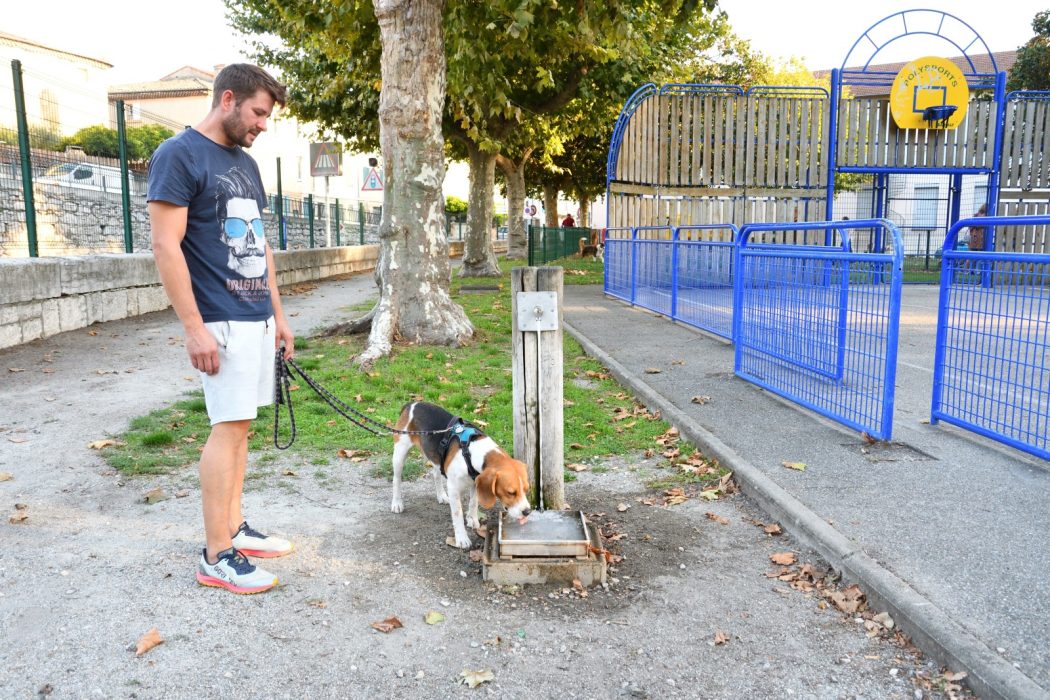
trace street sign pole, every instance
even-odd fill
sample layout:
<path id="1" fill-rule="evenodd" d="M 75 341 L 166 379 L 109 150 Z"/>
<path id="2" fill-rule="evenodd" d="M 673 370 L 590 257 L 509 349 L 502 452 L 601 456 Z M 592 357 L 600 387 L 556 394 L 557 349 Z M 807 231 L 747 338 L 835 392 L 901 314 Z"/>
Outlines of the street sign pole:
<path id="1" fill-rule="evenodd" d="M 329 176 L 324 176 L 325 212 L 325 243 L 326 247 L 331 247 L 331 218 L 332 214 L 329 202 Z"/>

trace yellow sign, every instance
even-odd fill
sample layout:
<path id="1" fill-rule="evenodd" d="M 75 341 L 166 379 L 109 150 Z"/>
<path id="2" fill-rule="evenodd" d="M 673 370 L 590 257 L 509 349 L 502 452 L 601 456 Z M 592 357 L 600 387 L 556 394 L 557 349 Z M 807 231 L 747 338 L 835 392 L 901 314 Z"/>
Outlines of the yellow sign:
<path id="1" fill-rule="evenodd" d="M 954 129 L 961 123 L 966 114 L 969 97 L 968 83 L 962 71 L 952 62 L 943 58 L 932 56 L 917 59 L 907 64 L 899 71 L 892 85 L 890 96 L 890 110 L 898 127 L 904 129 L 930 128 L 935 129 Z"/>

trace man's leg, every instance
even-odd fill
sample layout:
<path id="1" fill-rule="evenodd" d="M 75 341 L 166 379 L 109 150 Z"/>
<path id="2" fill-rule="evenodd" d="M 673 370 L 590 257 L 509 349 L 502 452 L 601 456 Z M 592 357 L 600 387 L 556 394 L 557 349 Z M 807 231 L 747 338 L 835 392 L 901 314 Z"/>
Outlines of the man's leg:
<path id="1" fill-rule="evenodd" d="M 231 515 L 230 508 L 236 492 L 239 501 L 238 473 L 243 480 L 243 468 L 238 462 L 241 449 L 245 450 L 250 420 L 221 422 L 214 425 L 202 453 L 199 469 L 208 561 L 215 561 L 219 553 L 232 547 L 230 524 Z"/>
<path id="2" fill-rule="evenodd" d="M 228 512 L 228 529 L 232 537 L 236 534 L 241 524 L 244 520 L 241 506 L 248 451 L 247 446 L 247 429 L 244 440 L 238 445 L 235 464 L 236 468 L 233 486 Z"/>

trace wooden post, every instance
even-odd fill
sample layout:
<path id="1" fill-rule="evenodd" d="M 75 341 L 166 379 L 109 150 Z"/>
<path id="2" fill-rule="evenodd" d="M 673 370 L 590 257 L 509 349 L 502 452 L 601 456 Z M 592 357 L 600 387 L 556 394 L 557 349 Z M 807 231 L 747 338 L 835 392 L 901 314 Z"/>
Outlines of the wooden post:
<path id="1" fill-rule="evenodd" d="M 537 509 L 561 510 L 564 506 L 563 355 L 562 307 L 564 270 L 560 267 L 517 267 L 512 269 L 511 293 L 512 301 L 513 388 L 514 454 L 528 466 L 530 484 L 530 502 Z M 553 313 L 556 318 L 553 330 L 521 330 L 519 319 L 519 292 L 554 292 L 557 299 Z"/>

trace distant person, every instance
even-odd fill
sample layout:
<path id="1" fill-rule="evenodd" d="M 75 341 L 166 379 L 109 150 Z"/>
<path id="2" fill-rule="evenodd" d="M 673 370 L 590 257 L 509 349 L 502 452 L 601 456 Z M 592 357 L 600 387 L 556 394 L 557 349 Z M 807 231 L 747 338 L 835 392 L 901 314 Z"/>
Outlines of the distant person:
<path id="1" fill-rule="evenodd" d="M 985 227 L 979 226 L 971 226 L 968 228 L 969 250 L 983 251 L 985 248 Z M 974 213 L 973 217 L 982 217 L 986 216 L 987 208 L 987 203 L 981 205 L 979 209 Z"/>
<path id="2" fill-rule="evenodd" d="M 201 554 L 196 577 L 199 583 L 246 595 L 267 590 L 279 583 L 277 577 L 252 563 L 245 556 L 270 557 L 286 555 L 294 549 L 289 541 L 258 532 L 242 517 L 241 500 L 247 461 L 249 427 L 258 407 L 273 403 L 275 352 L 284 342 L 284 358 L 292 358 L 295 339 L 283 312 L 276 279 L 273 253 L 265 238 L 261 215 L 267 201 L 257 164 L 245 151 L 265 129 L 275 104 L 285 105 L 286 89 L 262 69 L 250 64 L 231 64 L 222 69 L 215 78 L 212 108 L 199 124 L 163 142 L 149 162 L 148 197 L 153 250 L 161 281 L 183 327 L 191 365 L 200 372 L 211 429 L 201 455 L 199 470 L 206 545 Z"/>
<path id="3" fill-rule="evenodd" d="M 575 227 L 575 221 L 570 212 L 565 217 L 561 223 L 562 227 L 568 228 Z"/>

